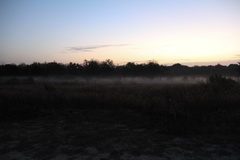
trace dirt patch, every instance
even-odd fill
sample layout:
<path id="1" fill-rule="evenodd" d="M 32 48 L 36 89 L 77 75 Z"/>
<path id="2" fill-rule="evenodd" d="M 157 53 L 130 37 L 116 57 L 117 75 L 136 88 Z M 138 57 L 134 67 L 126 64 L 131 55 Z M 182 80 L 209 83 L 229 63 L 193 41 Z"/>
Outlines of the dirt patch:
<path id="1" fill-rule="evenodd" d="M 240 138 L 236 135 L 209 134 L 177 136 L 162 134 L 159 128 L 147 128 L 143 125 L 124 123 L 124 120 L 121 120 L 113 122 L 101 121 L 101 118 L 88 121 L 86 112 L 79 112 L 72 115 L 71 119 L 69 116 L 43 117 L 38 119 L 21 121 L 0 122 L 0 160 L 7 160 L 22 159 L 26 160 L 39 159 L 63 160 L 68 159 L 77 160 L 79 159 L 88 160 L 92 159 L 97 160 L 108 160 L 112 159 L 129 160 L 139 160 L 143 159 L 158 160 L 177 159 L 181 160 L 186 159 L 221 159 L 236 160 L 240 158 Z M 98 114 L 107 115 L 109 114 L 99 112 Z"/>

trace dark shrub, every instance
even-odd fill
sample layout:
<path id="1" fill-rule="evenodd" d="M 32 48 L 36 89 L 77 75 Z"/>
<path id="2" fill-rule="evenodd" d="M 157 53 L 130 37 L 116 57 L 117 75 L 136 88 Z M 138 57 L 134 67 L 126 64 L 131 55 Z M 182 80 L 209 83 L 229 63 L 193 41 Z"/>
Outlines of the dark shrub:
<path id="1" fill-rule="evenodd" d="M 214 76 L 210 76 L 208 79 L 208 84 L 209 84 L 214 88 L 212 89 L 219 90 L 224 89 L 224 90 L 228 89 L 232 89 L 236 84 L 237 82 L 231 79 L 232 78 L 227 78 L 220 75 L 212 75 Z"/>

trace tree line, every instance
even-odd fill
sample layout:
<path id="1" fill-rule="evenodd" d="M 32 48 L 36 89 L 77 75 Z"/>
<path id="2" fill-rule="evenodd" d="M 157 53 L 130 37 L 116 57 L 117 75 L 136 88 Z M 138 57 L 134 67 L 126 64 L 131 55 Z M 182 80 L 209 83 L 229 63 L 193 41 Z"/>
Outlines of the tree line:
<path id="1" fill-rule="evenodd" d="M 75 63 L 71 62 L 67 64 L 58 63 L 54 61 L 55 62 L 47 62 L 43 63 L 35 62 L 31 64 L 26 64 L 22 63 L 18 65 L 14 64 L 4 64 L 0 65 L 0 76 L 37 76 L 60 75 L 67 75 L 90 76 L 119 76 L 117 75 L 126 76 L 162 76 L 175 75 L 179 76 L 194 75 L 210 75 L 219 74 L 224 75 L 235 76 L 239 75 L 240 71 L 240 63 L 236 64 L 232 64 L 225 66 L 219 64 L 214 66 L 195 66 L 191 67 L 184 65 L 178 63 L 171 66 L 161 65 L 154 61 L 150 61 L 146 63 L 137 64 L 133 62 L 129 62 L 123 65 L 115 65 L 112 60 L 108 59 L 104 61 L 100 61 L 91 59 L 93 60 L 84 60 L 83 64 Z"/>

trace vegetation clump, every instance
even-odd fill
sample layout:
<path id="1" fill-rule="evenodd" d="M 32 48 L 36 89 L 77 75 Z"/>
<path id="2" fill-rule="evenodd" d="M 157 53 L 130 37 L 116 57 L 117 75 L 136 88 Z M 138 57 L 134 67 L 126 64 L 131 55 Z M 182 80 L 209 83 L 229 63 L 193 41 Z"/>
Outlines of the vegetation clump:
<path id="1" fill-rule="evenodd" d="M 223 77 L 222 75 L 212 75 L 214 76 L 210 76 L 208 79 L 208 83 L 214 87 L 216 89 L 231 89 L 238 83 L 230 78 Z"/>

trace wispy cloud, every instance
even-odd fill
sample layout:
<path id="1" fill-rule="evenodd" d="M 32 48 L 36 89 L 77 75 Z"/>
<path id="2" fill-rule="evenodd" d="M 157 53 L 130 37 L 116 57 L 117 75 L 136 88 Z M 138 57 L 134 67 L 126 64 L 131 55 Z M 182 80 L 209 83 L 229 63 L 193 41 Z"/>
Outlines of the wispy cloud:
<path id="1" fill-rule="evenodd" d="M 236 54 L 235 57 L 236 58 L 240 58 L 240 54 Z"/>
<path id="2" fill-rule="evenodd" d="M 97 49 L 111 47 L 121 47 L 126 46 L 131 44 L 119 44 L 115 45 L 109 44 L 107 45 L 95 45 L 87 46 L 71 47 L 67 47 L 67 51 L 82 52 L 90 52 Z"/>
<path id="3" fill-rule="evenodd" d="M 236 54 L 234 55 L 230 58 L 237 60 L 239 60 L 240 58 L 240 54 Z"/>

